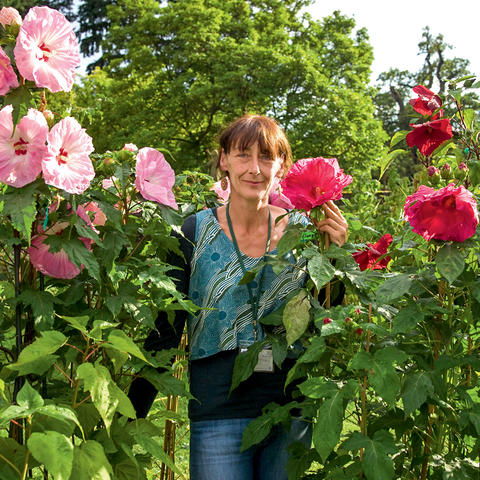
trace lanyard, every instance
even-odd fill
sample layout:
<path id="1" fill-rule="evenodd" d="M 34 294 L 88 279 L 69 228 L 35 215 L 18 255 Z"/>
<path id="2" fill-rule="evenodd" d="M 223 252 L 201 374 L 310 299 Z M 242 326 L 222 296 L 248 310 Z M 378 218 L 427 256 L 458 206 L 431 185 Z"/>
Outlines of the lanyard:
<path id="1" fill-rule="evenodd" d="M 258 282 L 257 295 L 254 297 L 252 290 L 251 281 L 247 285 L 248 292 L 252 308 L 254 331 L 254 340 L 257 341 L 258 333 L 258 327 L 257 323 L 258 319 L 258 311 L 264 272 L 264 268 L 262 268 Z M 227 203 L 226 210 L 226 216 L 229 229 L 235 249 L 237 257 L 244 275 L 247 273 L 245 266 L 234 232 L 229 213 L 229 209 L 230 203 Z M 268 253 L 271 239 L 271 212 L 269 208 L 268 227 L 268 237 L 267 237 L 265 253 L 263 257 L 263 262 Z"/>

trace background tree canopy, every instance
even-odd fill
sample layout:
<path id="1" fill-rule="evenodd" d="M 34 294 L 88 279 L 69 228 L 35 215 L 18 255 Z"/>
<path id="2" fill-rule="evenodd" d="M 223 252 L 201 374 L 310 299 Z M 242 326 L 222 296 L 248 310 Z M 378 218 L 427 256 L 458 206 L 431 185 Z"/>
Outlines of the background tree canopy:
<path id="1" fill-rule="evenodd" d="M 126 142 L 159 148 L 168 153 L 175 169 L 206 167 L 215 154 L 216 136 L 223 125 L 243 113 L 262 113 L 274 116 L 287 131 L 296 158 L 311 156 L 337 157 L 343 167 L 368 173 L 381 157 L 385 136 L 380 122 L 375 119 L 369 80 L 372 51 L 365 29 L 353 33 L 354 21 L 337 13 L 318 22 L 302 11 L 308 0 L 178 0 L 170 2 L 119 0 L 106 6 L 108 30 L 102 43 L 101 71 L 97 69 L 76 91 L 76 106 L 88 109 L 90 121 L 86 128 L 96 140 L 96 151 L 119 148 Z"/>

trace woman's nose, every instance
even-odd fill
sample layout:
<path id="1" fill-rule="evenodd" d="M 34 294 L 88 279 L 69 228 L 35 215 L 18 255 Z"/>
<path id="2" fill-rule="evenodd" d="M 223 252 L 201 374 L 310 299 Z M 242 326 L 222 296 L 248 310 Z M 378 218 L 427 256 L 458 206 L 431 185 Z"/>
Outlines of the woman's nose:
<path id="1" fill-rule="evenodd" d="M 250 163 L 250 169 L 249 169 L 251 173 L 258 175 L 260 172 L 259 164 L 259 160 L 257 156 L 252 156 Z"/>

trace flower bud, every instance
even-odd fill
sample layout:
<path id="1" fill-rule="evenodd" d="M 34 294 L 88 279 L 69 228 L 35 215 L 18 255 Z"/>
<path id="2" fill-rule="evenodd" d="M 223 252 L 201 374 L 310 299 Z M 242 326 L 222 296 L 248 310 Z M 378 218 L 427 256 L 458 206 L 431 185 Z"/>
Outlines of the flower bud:
<path id="1" fill-rule="evenodd" d="M 52 111 L 48 110 L 44 110 L 42 113 L 50 129 L 51 128 L 52 128 L 54 124 L 55 120 L 54 119 L 54 115 Z"/>
<path id="2" fill-rule="evenodd" d="M 363 333 L 363 329 L 362 328 L 358 328 L 355 330 L 355 334 L 359 335 L 360 337 Z"/>
<path id="3" fill-rule="evenodd" d="M 361 312 L 360 308 L 358 308 L 353 311 L 357 314 L 361 314 Z"/>
<path id="4" fill-rule="evenodd" d="M 433 166 L 429 166 L 427 170 L 428 176 L 431 177 L 440 173 L 438 168 Z"/>
<path id="5" fill-rule="evenodd" d="M 468 173 L 468 166 L 463 162 L 462 162 L 457 166 L 456 170 L 455 175 L 460 181 L 463 181 L 466 177 Z"/>
<path id="6" fill-rule="evenodd" d="M 353 320 L 349 317 L 346 317 L 345 320 L 346 323 L 348 323 L 352 321 Z"/>
<path id="7" fill-rule="evenodd" d="M 447 163 L 445 163 L 442 167 L 441 172 L 440 174 L 443 179 L 448 180 L 450 179 L 451 175 L 451 166 Z"/>
<path id="8" fill-rule="evenodd" d="M 327 317 L 325 317 L 323 321 L 324 326 L 325 325 L 328 324 L 332 322 L 332 319 Z"/>
<path id="9" fill-rule="evenodd" d="M 11 7 L 4 7 L 0 9 L 0 23 L 4 28 L 8 25 L 17 24 L 15 25 L 22 26 L 22 19 L 19 13 L 15 8 Z"/>

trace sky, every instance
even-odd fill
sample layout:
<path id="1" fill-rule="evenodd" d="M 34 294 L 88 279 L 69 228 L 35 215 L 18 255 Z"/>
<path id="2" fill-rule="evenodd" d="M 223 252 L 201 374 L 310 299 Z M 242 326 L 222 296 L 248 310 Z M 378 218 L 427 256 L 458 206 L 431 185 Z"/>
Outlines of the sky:
<path id="1" fill-rule="evenodd" d="M 480 0 L 369 0 L 316 0 L 307 10 L 315 20 L 331 14 L 336 10 L 355 19 L 357 28 L 366 27 L 374 53 L 371 79 L 373 84 L 379 73 L 394 68 L 417 71 L 423 63 L 423 57 L 418 56 L 418 45 L 424 26 L 429 26 L 432 35 L 443 34 L 445 42 L 455 48 L 448 51 L 447 58 L 460 57 L 470 60 L 470 70 L 475 74 L 480 75 L 480 40 L 477 33 L 480 20 Z"/>

